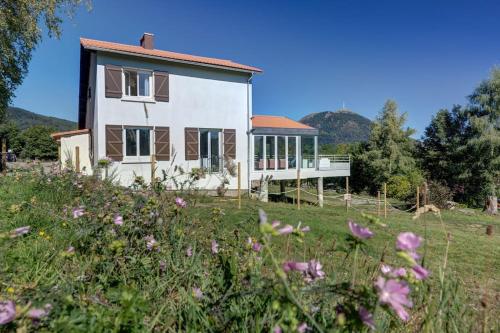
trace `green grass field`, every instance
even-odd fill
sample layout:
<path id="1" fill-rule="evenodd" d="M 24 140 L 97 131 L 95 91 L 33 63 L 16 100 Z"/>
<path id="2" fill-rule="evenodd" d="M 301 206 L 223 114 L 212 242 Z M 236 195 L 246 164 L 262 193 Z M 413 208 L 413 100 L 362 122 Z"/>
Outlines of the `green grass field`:
<path id="1" fill-rule="evenodd" d="M 299 243 L 289 236 L 272 238 L 274 255 L 279 261 L 319 259 L 327 273 L 327 280 L 335 285 L 351 280 L 354 264 L 357 268 L 357 284 L 370 287 L 377 275 L 380 262 L 401 263 L 394 250 L 396 236 L 402 231 L 412 231 L 426 239 L 421 252 L 424 256 L 424 264 L 431 272 L 427 288 L 419 287 L 411 320 L 407 325 L 379 311 L 375 317 L 379 331 L 418 331 L 437 318 L 426 331 L 466 331 L 471 328 L 461 327 L 460 316 L 469 322 L 471 327 L 494 331 L 499 328 L 500 304 L 500 219 L 479 212 L 441 211 L 441 217 L 428 213 L 413 221 L 411 213 L 391 209 L 388 218 L 381 221 L 386 227 L 371 223 L 361 216 L 362 212 L 374 214 L 374 205 L 356 205 L 347 212 L 341 201 L 327 202 L 324 208 L 304 203 L 299 211 L 293 204 L 272 202 L 266 203 L 244 199 L 240 210 L 235 199 L 199 196 L 187 197 L 189 205 L 180 215 L 172 215 L 171 195 L 149 197 L 148 191 L 141 191 L 138 196 L 122 189 L 73 176 L 47 178 L 35 173 L 19 172 L 0 179 L 0 232 L 6 235 L 14 228 L 30 225 L 32 229 L 29 234 L 18 238 L 0 237 L 0 300 L 15 299 L 22 314 L 22 306 L 53 304 L 52 315 L 40 323 L 33 323 L 20 314 L 14 326 L 0 326 L 0 330 L 83 331 L 270 331 L 276 322 L 294 332 L 296 325 L 283 308 L 274 308 L 275 299 L 288 304 L 280 297 L 268 300 L 264 295 L 280 293 L 281 288 L 264 289 L 271 278 L 273 270 L 266 266 L 268 256 L 260 263 L 243 248 L 248 237 L 259 238 L 258 217 L 259 207 L 266 211 L 270 220 L 279 220 L 284 224 L 310 226 L 311 230 Z M 346 223 L 350 219 L 369 227 L 376 235 L 366 243 L 365 251 L 355 263 L 346 238 L 350 233 Z M 338 297 L 323 303 L 319 321 L 328 328 Z M 148 253 L 144 248 L 143 236 L 154 234 L 162 251 Z M 124 215 L 124 227 L 110 233 L 114 210 Z M 71 218 L 71 208 L 85 205 L 86 215 L 80 219 Z M 217 239 L 222 251 L 218 258 L 210 254 L 211 239 Z M 444 296 L 454 300 L 443 299 L 443 283 L 455 281 L 458 287 Z M 191 296 L 191 287 L 201 287 L 206 296 L 201 302 Z M 309 296 L 306 292 L 301 299 L 307 304 L 316 304 L 322 295 Z M 147 223 L 152 207 L 158 210 L 158 218 L 153 226 Z M 439 279 L 447 251 L 449 245 L 444 281 Z M 185 248 L 192 245 L 194 254 L 192 258 L 185 258 Z M 68 255 L 65 251 L 70 245 L 76 247 L 75 254 Z M 493 225 L 493 236 L 486 235 L 486 225 Z M 166 271 L 159 270 L 158 261 L 165 261 Z M 252 272 L 263 264 L 257 279 Z M 443 312 L 454 312 L 451 317 L 433 313 Z M 307 321 L 295 309 L 292 315 Z M 301 293 L 300 282 L 293 290 Z M 240 293 L 235 299 L 231 298 L 236 289 Z M 341 326 L 330 331 L 344 331 Z"/>

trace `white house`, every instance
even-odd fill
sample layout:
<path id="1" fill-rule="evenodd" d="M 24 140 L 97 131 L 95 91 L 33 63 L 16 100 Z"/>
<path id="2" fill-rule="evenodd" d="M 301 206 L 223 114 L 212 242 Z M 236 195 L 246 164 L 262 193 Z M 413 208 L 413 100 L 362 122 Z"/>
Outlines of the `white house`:
<path id="1" fill-rule="evenodd" d="M 145 32 L 137 46 L 81 38 L 79 115 L 78 120 L 79 131 L 52 134 L 61 144 L 61 162 L 65 162 L 70 155 L 75 163 L 75 152 L 77 148 L 87 172 L 102 158 L 109 157 L 114 161 L 112 167 L 122 185 L 130 185 L 137 176 L 142 176 L 148 183 L 151 179 L 151 162 L 156 162 L 156 177 L 162 176 L 162 170 L 171 171 L 175 165 L 189 171 L 196 167 L 206 170 L 206 176 L 195 184 L 200 188 L 213 191 L 220 183 L 225 161 L 241 162 L 241 187 L 249 190 L 252 181 L 271 175 L 273 179 L 295 179 L 299 168 L 302 178 L 337 176 L 349 176 L 349 157 L 319 156 L 317 146 L 318 130 L 283 117 L 253 116 L 252 107 L 252 78 L 254 74 L 263 72 L 258 68 L 241 64 L 228 60 L 202 57 L 154 49 L 154 35 Z M 229 177 L 228 189 L 237 188 L 237 177 Z"/>

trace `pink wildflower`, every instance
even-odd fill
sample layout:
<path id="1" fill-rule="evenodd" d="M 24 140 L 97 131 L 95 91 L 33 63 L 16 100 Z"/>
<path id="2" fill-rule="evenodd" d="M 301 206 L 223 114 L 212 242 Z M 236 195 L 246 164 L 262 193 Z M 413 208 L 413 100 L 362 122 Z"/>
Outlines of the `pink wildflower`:
<path id="1" fill-rule="evenodd" d="M 429 271 L 419 265 L 414 265 L 416 266 L 412 267 L 412 271 L 414 275 L 417 280 L 423 280 L 427 278 L 429 274 Z"/>
<path id="2" fill-rule="evenodd" d="M 374 234 L 367 228 L 362 227 L 352 221 L 348 221 L 349 228 L 353 235 L 358 238 L 361 239 L 367 239 L 373 237 Z"/>
<path id="3" fill-rule="evenodd" d="M 375 284 L 378 291 L 379 300 L 382 304 L 386 304 L 390 306 L 404 322 L 409 319 L 409 315 L 404 307 L 412 307 L 412 302 L 408 299 L 408 295 L 410 290 L 406 282 L 392 279 L 387 280 L 383 277 L 379 277 Z"/>
<path id="4" fill-rule="evenodd" d="M 35 308 L 30 310 L 27 314 L 28 318 L 32 319 L 32 320 L 36 321 L 40 320 L 45 317 L 49 315 L 51 308 L 52 310 L 52 306 L 51 304 L 47 304 L 43 307 L 45 308 Z"/>
<path id="5" fill-rule="evenodd" d="M 260 243 L 256 242 L 254 242 L 252 246 L 252 250 L 256 252 L 260 252 L 262 249 L 262 245 Z"/>
<path id="6" fill-rule="evenodd" d="M 275 326 L 273 330 L 273 333 L 282 333 L 282 330 L 280 326 L 278 325 L 279 326 Z"/>
<path id="7" fill-rule="evenodd" d="M 393 268 L 390 266 L 385 264 L 381 266 L 381 270 L 383 274 L 393 278 L 397 277 L 401 277 L 406 276 L 406 269 L 401 267 L 399 268 Z"/>
<path id="8" fill-rule="evenodd" d="M 144 238 L 146 241 L 146 246 L 149 251 L 151 251 L 155 248 L 158 253 L 160 250 L 160 249 L 157 242 L 152 235 L 149 235 Z"/>
<path id="9" fill-rule="evenodd" d="M 306 262 L 298 262 L 288 261 L 290 262 L 285 262 L 283 265 L 283 270 L 287 273 L 290 271 L 296 271 L 303 272 L 307 270 L 308 268 L 308 263 Z"/>
<path id="10" fill-rule="evenodd" d="M 121 215 L 117 214 L 116 214 L 114 218 L 114 224 L 119 226 L 123 225 L 123 217 Z"/>
<path id="11" fill-rule="evenodd" d="M 295 271 L 302 272 L 304 276 L 304 280 L 309 283 L 314 281 L 318 279 L 324 279 L 325 274 L 322 270 L 322 266 L 319 261 L 313 259 L 308 262 L 295 262 L 291 261 L 283 263 L 283 270 L 287 273 L 291 271 Z"/>
<path id="12" fill-rule="evenodd" d="M 365 308 L 361 306 L 359 307 L 358 313 L 360 317 L 360 318 L 364 324 L 373 330 L 375 329 L 375 323 L 374 325 L 373 315 Z"/>
<path id="13" fill-rule="evenodd" d="M 69 246 L 66 250 L 67 253 L 70 254 L 74 253 L 75 252 L 75 248 L 73 246 Z"/>
<path id="14" fill-rule="evenodd" d="M 301 333 L 305 333 L 306 331 L 310 329 L 308 325 L 306 325 L 308 324 L 304 322 L 300 324 L 297 328 L 297 332 Z"/>
<path id="15" fill-rule="evenodd" d="M 31 229 L 31 227 L 29 226 L 23 226 L 25 227 L 20 227 L 15 229 L 10 232 L 10 237 L 13 238 L 21 236 L 27 234 Z"/>
<path id="16" fill-rule="evenodd" d="M 196 299 L 202 299 L 203 297 L 203 293 L 200 288 L 196 287 L 195 287 L 192 289 L 193 295 Z"/>
<path id="17" fill-rule="evenodd" d="M 191 257 L 192 255 L 192 248 L 190 245 L 186 250 L 186 255 L 187 257 Z"/>
<path id="18" fill-rule="evenodd" d="M 14 302 L 10 300 L 8 301 L 0 301 L 0 325 L 4 325 L 7 324 L 11 322 L 15 319 L 16 313 L 16 307 Z"/>
<path id="19" fill-rule="evenodd" d="M 280 235 L 284 235 L 292 233 L 294 230 L 292 226 L 290 225 L 286 225 L 286 226 L 277 230 Z"/>
<path id="20" fill-rule="evenodd" d="M 176 197 L 175 202 L 176 206 L 180 208 L 185 208 L 187 207 L 187 203 L 184 199 L 180 197 Z"/>
<path id="21" fill-rule="evenodd" d="M 81 207 L 75 208 L 73 210 L 73 218 L 75 219 L 80 217 L 84 215 L 84 211 L 83 207 L 79 206 Z"/>
<path id="22" fill-rule="evenodd" d="M 300 231 L 306 233 L 304 232 L 309 232 L 310 231 L 310 227 L 308 226 L 306 226 L 302 228 L 301 227 Z"/>
<path id="23" fill-rule="evenodd" d="M 215 241 L 217 240 L 212 240 L 211 245 L 211 250 L 212 254 L 217 254 L 219 251 L 219 246 L 217 242 Z"/>
<path id="24" fill-rule="evenodd" d="M 420 246 L 423 239 L 419 236 L 418 236 L 411 232 L 403 232 L 405 233 L 400 233 L 397 238 L 396 244 L 396 248 L 403 251 L 407 252 L 409 255 L 415 259 L 419 259 L 419 255 L 416 253 L 416 249 Z"/>

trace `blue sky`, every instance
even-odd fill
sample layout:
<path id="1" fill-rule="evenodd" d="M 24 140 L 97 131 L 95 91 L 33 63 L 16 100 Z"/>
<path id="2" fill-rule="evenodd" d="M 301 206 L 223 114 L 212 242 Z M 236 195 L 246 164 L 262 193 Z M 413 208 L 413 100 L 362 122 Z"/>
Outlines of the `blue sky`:
<path id="1" fill-rule="evenodd" d="M 170 1 L 95 0 L 92 12 L 80 9 L 74 19 L 65 21 L 61 40 L 51 39 L 46 36 L 33 55 L 28 74 L 12 104 L 42 114 L 77 120 L 79 62 L 79 36 L 136 45 L 143 32 L 154 32 L 156 48 L 199 55 L 224 58 L 263 68 L 265 72 L 254 79 L 254 113 L 284 115 L 297 120 L 311 112 L 339 109 L 344 101 L 348 109 L 373 119 L 388 98 L 396 99 L 402 112 L 408 112 L 408 125 L 416 129 L 419 137 L 434 113 L 441 108 L 465 103 L 465 98 L 480 81 L 486 78 L 494 64 L 500 65 L 500 1 L 396 1 L 305 1 L 192 1 L 188 0 Z"/>

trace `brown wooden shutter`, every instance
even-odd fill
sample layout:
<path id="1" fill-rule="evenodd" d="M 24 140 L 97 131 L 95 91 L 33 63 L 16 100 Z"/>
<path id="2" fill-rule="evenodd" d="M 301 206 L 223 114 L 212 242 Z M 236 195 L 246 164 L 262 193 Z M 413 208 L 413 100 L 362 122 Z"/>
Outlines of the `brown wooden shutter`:
<path id="1" fill-rule="evenodd" d="M 118 125 L 106 125 L 105 137 L 106 143 L 106 156 L 110 158 L 114 161 L 123 161 L 123 147 L 122 130 L 122 126 Z"/>
<path id="2" fill-rule="evenodd" d="M 166 72 L 155 71 L 154 74 L 154 78 L 155 84 L 154 82 L 155 92 L 155 100 L 157 101 L 161 101 L 168 102 L 169 100 L 169 74 Z"/>
<path id="3" fill-rule="evenodd" d="M 234 129 L 225 129 L 223 130 L 224 138 L 223 136 L 224 144 L 224 157 L 228 157 L 232 159 L 236 159 L 236 130 Z"/>
<path id="4" fill-rule="evenodd" d="M 170 160 L 170 146 L 169 127 L 155 127 L 155 150 L 156 160 L 161 161 L 166 161 Z"/>
<path id="5" fill-rule="evenodd" d="M 105 65 L 105 96 L 109 98 L 122 98 L 122 71 L 121 67 L 110 65 Z"/>
<path id="6" fill-rule="evenodd" d="M 199 138 L 198 133 L 198 128 L 185 128 L 185 160 L 199 160 L 198 146 L 198 142 Z"/>

